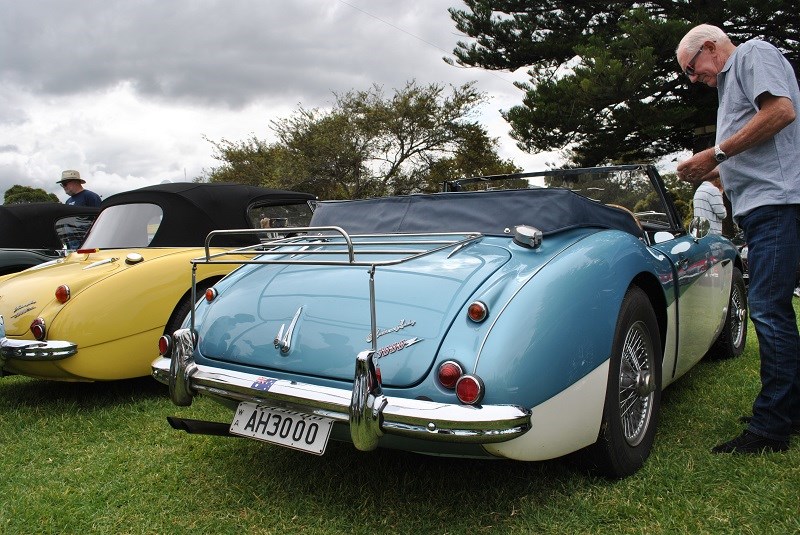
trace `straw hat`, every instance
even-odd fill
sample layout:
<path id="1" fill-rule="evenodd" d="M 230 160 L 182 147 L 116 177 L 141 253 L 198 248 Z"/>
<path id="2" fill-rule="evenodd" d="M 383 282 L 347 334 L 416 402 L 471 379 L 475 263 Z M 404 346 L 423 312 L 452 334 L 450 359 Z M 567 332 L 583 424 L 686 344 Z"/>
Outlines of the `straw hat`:
<path id="1" fill-rule="evenodd" d="M 61 180 L 57 181 L 57 184 L 62 184 L 69 181 L 75 180 L 82 184 L 85 183 L 85 180 L 81 179 L 80 174 L 77 170 L 66 170 L 62 172 Z"/>

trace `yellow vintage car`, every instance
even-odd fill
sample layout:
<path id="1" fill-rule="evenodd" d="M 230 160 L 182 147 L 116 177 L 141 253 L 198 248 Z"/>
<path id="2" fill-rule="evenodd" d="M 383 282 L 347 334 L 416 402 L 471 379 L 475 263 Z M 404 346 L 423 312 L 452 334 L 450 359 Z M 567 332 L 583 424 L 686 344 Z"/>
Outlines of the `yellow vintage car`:
<path id="1" fill-rule="evenodd" d="M 82 246 L 67 257 L 0 278 L 0 376 L 15 374 L 62 381 L 100 381 L 149 376 L 159 337 L 178 328 L 192 309 L 191 258 L 244 246 L 259 247 L 259 238 L 251 235 L 249 243 L 234 235 L 206 244 L 206 236 L 215 229 L 263 228 L 264 240 L 269 238 L 271 226 L 305 226 L 312 215 L 315 197 L 309 194 L 233 184 L 167 183 L 108 196 L 95 223 Z M 236 266 L 229 264 L 201 267 L 194 274 L 197 281 L 196 298 Z"/>

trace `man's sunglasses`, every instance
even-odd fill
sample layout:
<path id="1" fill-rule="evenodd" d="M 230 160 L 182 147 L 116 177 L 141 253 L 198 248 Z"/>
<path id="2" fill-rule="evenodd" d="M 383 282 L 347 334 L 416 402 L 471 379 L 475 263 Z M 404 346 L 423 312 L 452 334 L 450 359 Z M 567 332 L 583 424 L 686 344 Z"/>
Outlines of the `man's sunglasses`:
<path id="1" fill-rule="evenodd" d="M 692 58 L 684 70 L 684 74 L 688 77 L 693 76 L 695 73 L 694 63 L 705 47 L 701 47 Z"/>

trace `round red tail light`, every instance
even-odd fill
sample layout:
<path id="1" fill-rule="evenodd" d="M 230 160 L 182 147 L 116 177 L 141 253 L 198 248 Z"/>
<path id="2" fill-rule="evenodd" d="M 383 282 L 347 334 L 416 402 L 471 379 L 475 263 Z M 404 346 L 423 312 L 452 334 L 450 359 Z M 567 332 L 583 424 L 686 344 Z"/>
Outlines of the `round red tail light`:
<path id="1" fill-rule="evenodd" d="M 468 310 L 468 316 L 471 321 L 478 323 L 484 321 L 488 315 L 488 308 L 486 304 L 480 301 L 474 301 L 469 305 Z"/>
<path id="2" fill-rule="evenodd" d="M 478 377 L 474 375 L 464 375 L 456 382 L 456 394 L 461 403 L 473 405 L 479 404 L 483 397 L 484 393 L 484 386 L 482 380 Z"/>
<path id="3" fill-rule="evenodd" d="M 46 337 L 46 326 L 45 321 L 42 317 L 37 317 L 30 326 L 30 330 L 34 337 L 38 341 L 44 341 Z"/>
<path id="4" fill-rule="evenodd" d="M 70 288 L 66 285 L 60 285 L 55 292 L 55 297 L 58 302 L 62 304 L 66 303 L 70 299 L 71 295 Z"/>
<path id="5" fill-rule="evenodd" d="M 171 339 L 168 335 L 164 335 L 159 338 L 158 344 L 159 354 L 162 356 L 168 356 L 172 343 Z"/>
<path id="6" fill-rule="evenodd" d="M 217 297 L 218 293 L 216 289 L 212 287 L 208 288 L 205 292 L 205 298 L 207 302 L 211 302 Z"/>
<path id="7" fill-rule="evenodd" d="M 438 380 L 443 387 L 451 390 L 455 388 L 457 382 L 463 373 L 463 369 L 459 363 L 455 361 L 445 361 L 439 366 L 438 373 Z"/>

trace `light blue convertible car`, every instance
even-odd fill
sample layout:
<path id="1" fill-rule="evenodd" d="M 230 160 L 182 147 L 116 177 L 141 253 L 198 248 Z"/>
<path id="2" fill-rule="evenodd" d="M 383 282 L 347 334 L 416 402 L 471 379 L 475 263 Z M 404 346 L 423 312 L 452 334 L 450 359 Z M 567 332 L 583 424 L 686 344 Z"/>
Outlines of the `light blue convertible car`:
<path id="1" fill-rule="evenodd" d="M 707 233 L 707 221 L 695 220 L 687 232 L 655 168 L 643 164 L 472 178 L 446 183 L 443 193 L 319 203 L 309 228 L 273 228 L 260 246 L 194 259 L 193 265 L 233 263 L 244 264 L 209 289 L 183 328 L 160 340 L 161 356 L 152 364 L 154 378 L 169 385 L 172 402 L 187 407 L 197 395 L 208 396 L 232 408 L 230 422 L 213 422 L 170 417 L 172 426 L 189 432 L 243 436 L 322 455 L 329 440 L 351 441 L 360 451 L 383 447 L 439 455 L 505 458 L 526 461 L 550 459 L 573 453 L 609 478 L 631 475 L 644 463 L 653 445 L 663 390 L 709 353 L 723 358 L 739 355 L 745 345 L 747 310 L 741 260 L 730 240 Z M 216 231 L 207 236 L 206 252 L 215 240 L 233 231 Z M 233 260 L 231 254 L 249 254 L 247 261 Z"/>

